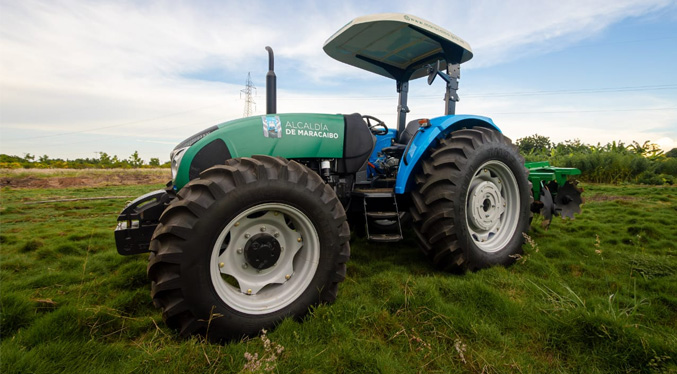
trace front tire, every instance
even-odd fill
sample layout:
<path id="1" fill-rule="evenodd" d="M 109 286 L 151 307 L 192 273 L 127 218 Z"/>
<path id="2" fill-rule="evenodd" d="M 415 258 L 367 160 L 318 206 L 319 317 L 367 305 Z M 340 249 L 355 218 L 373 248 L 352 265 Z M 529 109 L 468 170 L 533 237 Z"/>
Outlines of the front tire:
<path id="1" fill-rule="evenodd" d="M 174 201 L 163 214 L 152 241 L 148 275 L 152 282 L 152 296 L 155 304 L 163 310 L 163 317 L 168 325 L 179 330 L 182 337 L 200 333 L 214 342 L 254 335 L 262 329 L 272 327 L 286 317 L 302 317 L 312 305 L 336 300 L 338 284 L 345 278 L 345 264 L 349 256 L 349 232 L 344 209 L 332 189 L 315 173 L 298 163 L 268 156 L 255 156 L 251 158 L 233 159 L 207 170 L 181 190 Z"/>
<path id="2" fill-rule="evenodd" d="M 508 138 L 496 131 L 485 128 L 473 128 L 455 131 L 440 141 L 423 163 L 420 173 L 416 177 L 416 185 L 412 195 L 411 213 L 414 220 L 414 230 L 421 248 L 433 261 L 436 266 L 445 270 L 459 272 L 484 268 L 494 265 L 509 265 L 522 250 L 523 233 L 528 230 L 530 209 L 530 194 L 531 188 L 523 159 Z"/>

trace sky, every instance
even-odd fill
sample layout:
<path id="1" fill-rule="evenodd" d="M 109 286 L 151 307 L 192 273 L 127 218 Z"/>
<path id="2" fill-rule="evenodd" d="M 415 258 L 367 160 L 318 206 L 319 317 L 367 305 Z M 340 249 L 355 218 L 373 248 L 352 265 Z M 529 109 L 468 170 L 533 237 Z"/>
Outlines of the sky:
<path id="1" fill-rule="evenodd" d="M 136 151 L 147 162 L 152 156 L 166 162 L 174 145 L 202 129 L 244 116 L 245 102 L 243 91 L 249 72 L 255 88 L 253 113 L 265 114 L 265 77 L 268 67 L 265 45 L 274 48 L 279 112 L 358 113 L 379 117 L 394 128 L 397 96 L 394 81 L 341 63 L 324 54 L 322 47 L 327 38 L 351 20 L 362 15 L 393 12 L 414 15 L 437 24 L 466 40 L 473 48 L 474 58 L 462 65 L 457 113 L 488 116 L 513 140 L 538 133 L 556 142 L 577 139 L 589 144 L 649 140 L 667 150 L 677 146 L 677 0 L 597 0 L 359 1 L 154 1 L 68 1 L 0 0 L 0 153 L 22 156 L 26 154 L 68 159 L 98 157 L 100 151 L 126 158 Z M 438 79 L 429 87 L 423 78 L 410 83 L 409 119 L 444 115 L 444 83 Z"/>

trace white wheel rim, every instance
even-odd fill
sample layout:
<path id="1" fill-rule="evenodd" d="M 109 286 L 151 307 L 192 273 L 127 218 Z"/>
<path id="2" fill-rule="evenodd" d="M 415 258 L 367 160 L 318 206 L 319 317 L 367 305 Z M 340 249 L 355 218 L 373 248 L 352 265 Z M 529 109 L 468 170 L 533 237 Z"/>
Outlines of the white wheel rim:
<path id="1" fill-rule="evenodd" d="M 268 203 L 255 206 L 244 211 L 228 223 L 215 242 L 212 252 L 210 270 L 212 283 L 220 298 L 230 307 L 238 311 L 249 314 L 266 314 L 282 309 L 300 297 L 310 284 L 316 272 L 320 257 L 320 247 L 319 238 L 314 226 L 309 218 L 299 210 L 289 205 L 278 203 Z M 266 233 L 277 240 L 282 250 L 275 265 L 259 271 L 248 263 L 243 250 L 252 237 L 261 233 Z"/>
<path id="2" fill-rule="evenodd" d="M 511 169 L 503 162 L 493 160 L 485 163 L 476 170 L 470 183 L 466 197 L 466 224 L 471 237 L 478 248 L 485 252 L 491 253 L 499 251 L 505 247 L 513 237 L 518 224 L 520 207 L 519 185 Z"/>

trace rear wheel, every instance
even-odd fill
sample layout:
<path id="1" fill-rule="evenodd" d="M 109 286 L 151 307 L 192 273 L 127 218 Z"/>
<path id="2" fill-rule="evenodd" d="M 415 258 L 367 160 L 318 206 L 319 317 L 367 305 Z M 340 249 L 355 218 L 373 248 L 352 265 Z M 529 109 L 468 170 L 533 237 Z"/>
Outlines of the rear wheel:
<path id="1" fill-rule="evenodd" d="M 296 162 L 265 156 L 250 158 L 234 159 L 203 172 L 200 178 L 187 185 L 163 214 L 151 244 L 151 256 L 148 271 L 152 284 L 152 296 L 156 305 L 161 308 L 167 324 L 180 330 L 180 335 L 204 334 L 211 340 L 236 339 L 272 327 L 284 317 L 302 317 L 312 304 L 335 301 L 338 283 L 345 278 L 345 264 L 349 256 L 349 233 L 344 210 L 332 189 L 316 174 Z"/>
<path id="2" fill-rule="evenodd" d="M 416 186 L 412 194 L 411 214 L 414 219 L 414 227 L 420 246 L 439 268 L 452 271 L 474 270 L 498 264 L 507 265 L 514 261 L 516 255 L 520 253 L 523 240 L 522 233 L 528 230 L 530 210 L 530 186 L 523 160 L 508 138 L 497 132 L 486 128 L 475 128 L 456 131 L 440 141 L 423 163 L 421 171 L 416 178 Z"/>

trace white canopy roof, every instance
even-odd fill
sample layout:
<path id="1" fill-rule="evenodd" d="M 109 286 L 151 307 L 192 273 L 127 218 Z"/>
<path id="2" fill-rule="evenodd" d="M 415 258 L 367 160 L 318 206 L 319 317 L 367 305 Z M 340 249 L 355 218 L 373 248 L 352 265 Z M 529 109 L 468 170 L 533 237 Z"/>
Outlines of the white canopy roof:
<path id="1" fill-rule="evenodd" d="M 327 40 L 323 48 L 328 55 L 337 60 L 398 81 L 407 81 L 428 75 L 426 66 L 441 61 L 446 68 L 446 63 L 462 63 L 471 59 L 473 55 L 470 46 L 467 42 L 441 27 L 414 16 L 394 13 L 387 13 L 358 17 L 347 24 Z"/>

